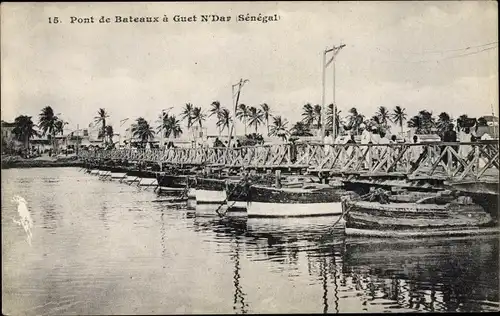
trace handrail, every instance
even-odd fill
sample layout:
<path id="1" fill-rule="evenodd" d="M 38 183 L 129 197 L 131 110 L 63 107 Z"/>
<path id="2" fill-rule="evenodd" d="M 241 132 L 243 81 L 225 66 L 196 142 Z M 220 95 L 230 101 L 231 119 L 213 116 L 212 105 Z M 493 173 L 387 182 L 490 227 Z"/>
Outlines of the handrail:
<path id="1" fill-rule="evenodd" d="M 477 179 L 492 175 L 492 170 L 498 174 L 499 164 L 499 145 L 497 141 L 480 141 L 476 142 L 439 142 L 417 143 L 377 144 L 360 144 L 356 143 L 340 144 L 306 143 L 247 146 L 233 148 L 219 147 L 180 148 L 158 149 L 142 149 L 84 150 L 80 151 L 79 156 L 84 159 L 93 160 L 116 160 L 139 161 L 157 164 L 186 165 L 196 165 L 200 166 L 215 165 L 231 167 L 260 168 L 288 167 L 293 168 L 307 168 L 311 170 L 327 170 L 344 173 L 361 173 L 369 175 L 382 174 L 403 174 L 409 177 L 432 177 L 454 179 Z"/>

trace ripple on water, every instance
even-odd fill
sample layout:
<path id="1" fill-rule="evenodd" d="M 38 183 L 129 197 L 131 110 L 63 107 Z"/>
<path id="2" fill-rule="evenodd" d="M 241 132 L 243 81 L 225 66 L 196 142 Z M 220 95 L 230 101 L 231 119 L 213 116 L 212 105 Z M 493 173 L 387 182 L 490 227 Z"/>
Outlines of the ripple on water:
<path id="1" fill-rule="evenodd" d="M 114 181 L 102 181 L 75 168 L 11 169 L 2 171 L 3 309 L 8 314 L 46 315 L 51 314 L 138 314 L 196 313 L 335 312 L 489 311 L 499 310 L 498 283 L 498 238 L 471 239 L 393 240 L 356 239 L 344 237 L 342 226 L 330 228 L 336 217 L 292 219 L 259 219 L 240 217 L 221 219 L 208 209 L 202 214 L 182 203 L 172 204 L 152 201 L 160 199 L 154 192 Z M 13 223 L 12 216 L 17 213 L 16 204 L 10 201 L 15 194 L 26 198 L 34 222 L 32 248 L 26 243 L 23 229 Z"/>

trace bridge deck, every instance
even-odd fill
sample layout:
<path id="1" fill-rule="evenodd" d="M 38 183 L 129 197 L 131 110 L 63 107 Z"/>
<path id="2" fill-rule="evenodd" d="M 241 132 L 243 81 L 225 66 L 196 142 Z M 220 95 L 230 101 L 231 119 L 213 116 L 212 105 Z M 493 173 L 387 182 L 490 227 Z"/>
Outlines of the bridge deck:
<path id="1" fill-rule="evenodd" d="M 329 145 L 315 143 L 268 145 L 234 148 L 179 148 L 148 150 L 117 149 L 113 150 L 81 151 L 79 155 L 82 159 L 89 161 L 131 161 L 178 166 L 202 166 L 270 170 L 275 169 L 306 170 L 310 173 L 324 173 L 343 176 L 356 175 L 360 177 L 402 177 L 412 180 L 423 180 L 427 179 L 438 180 L 469 181 L 498 181 L 499 171 L 499 145 L 497 141 L 482 141 L 469 143 L 445 143 L 441 142 L 431 143 L 409 144 L 363 145 L 359 144 Z"/>

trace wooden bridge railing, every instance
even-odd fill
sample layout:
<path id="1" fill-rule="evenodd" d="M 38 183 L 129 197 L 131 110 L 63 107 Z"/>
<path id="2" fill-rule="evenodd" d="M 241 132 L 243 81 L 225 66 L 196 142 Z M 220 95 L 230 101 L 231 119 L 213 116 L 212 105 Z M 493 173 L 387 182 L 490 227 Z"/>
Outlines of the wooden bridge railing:
<path id="1" fill-rule="evenodd" d="M 466 179 L 481 179 L 485 177 L 498 177 L 499 163 L 499 144 L 495 141 L 483 141 L 468 143 L 445 143 L 441 142 L 412 144 L 342 144 L 328 145 L 317 143 L 268 145 L 233 148 L 182 148 L 143 150 L 120 149 L 92 151 L 80 151 L 80 157 L 89 160 L 117 160 L 138 161 L 179 165 L 201 165 L 222 166 L 240 168 L 274 168 L 278 167 L 301 168 L 306 168 L 312 171 L 325 171 L 349 174 L 358 174 L 367 176 L 402 175 L 415 179 L 424 178 L 465 180 Z"/>

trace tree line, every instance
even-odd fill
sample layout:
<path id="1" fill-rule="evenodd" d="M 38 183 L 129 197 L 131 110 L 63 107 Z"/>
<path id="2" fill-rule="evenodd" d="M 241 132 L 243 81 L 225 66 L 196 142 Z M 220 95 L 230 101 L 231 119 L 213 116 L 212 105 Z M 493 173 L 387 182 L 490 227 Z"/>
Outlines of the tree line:
<path id="1" fill-rule="evenodd" d="M 372 116 L 362 114 L 354 106 L 349 110 L 346 116 L 341 116 L 341 111 L 335 110 L 337 136 L 344 131 L 348 131 L 354 135 L 361 135 L 362 126 L 375 128 L 386 133 L 391 131 L 389 123 L 393 123 L 399 126 L 402 133 L 405 122 L 408 128 L 415 128 L 415 133 L 420 134 L 436 133 L 442 135 L 453 121 L 449 113 L 441 112 L 436 118 L 431 111 L 422 110 L 409 119 L 405 108 L 397 105 L 391 110 L 381 105 Z M 226 130 L 229 135 L 233 126 L 233 117 L 229 109 L 222 106 L 219 101 L 213 101 L 208 112 L 204 112 L 201 107 L 197 107 L 190 103 L 186 103 L 182 109 L 178 119 L 176 115 L 162 112 L 158 124 L 156 131 L 148 121 L 142 117 L 137 118 L 131 126 L 132 135 L 143 143 L 151 141 L 157 133 L 167 138 L 173 137 L 177 139 L 183 132 L 181 122 L 185 122 L 189 132 L 195 127 L 202 128 L 207 119 L 215 118 L 219 136 Z M 236 109 L 235 117 L 243 124 L 245 136 L 249 127 L 255 129 L 253 135 L 257 135 L 258 129 L 261 125 L 265 125 L 267 132 L 267 136 L 276 137 L 285 140 L 292 136 L 313 136 L 314 129 L 322 129 L 322 109 L 321 105 L 304 104 L 302 108 L 301 119 L 289 128 L 289 121 L 280 115 L 273 115 L 268 103 L 262 103 L 258 107 L 239 104 Z M 37 126 L 32 120 L 31 116 L 22 115 L 15 118 L 13 133 L 28 149 L 30 139 L 36 136 L 47 136 L 55 147 L 55 136 L 63 133 L 65 122 L 55 114 L 51 106 L 46 106 L 41 110 Z M 105 108 L 99 108 L 93 122 L 100 127 L 98 133 L 98 139 L 103 139 L 105 146 L 114 146 L 113 139 L 114 132 L 113 127 L 107 123 L 109 115 Z M 464 114 L 457 118 L 457 129 L 462 129 L 471 126 L 471 120 L 475 122 L 476 126 L 487 126 L 486 121 L 482 118 L 475 120 Z M 333 104 L 328 104 L 326 114 L 325 129 L 332 130 L 333 124 Z"/>

